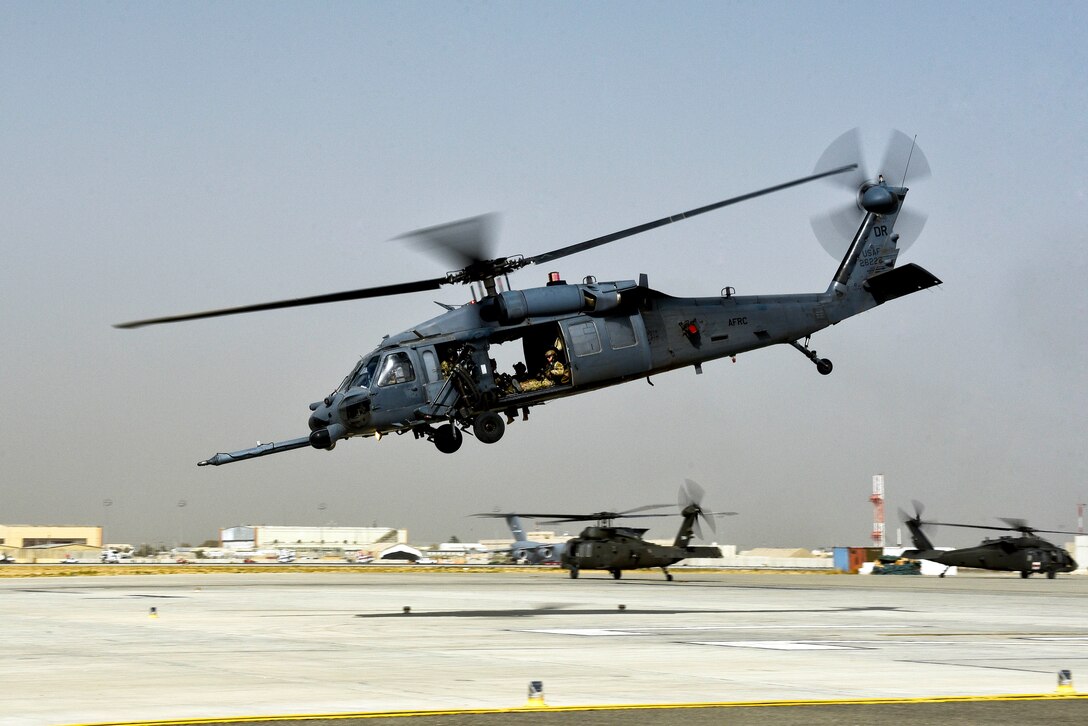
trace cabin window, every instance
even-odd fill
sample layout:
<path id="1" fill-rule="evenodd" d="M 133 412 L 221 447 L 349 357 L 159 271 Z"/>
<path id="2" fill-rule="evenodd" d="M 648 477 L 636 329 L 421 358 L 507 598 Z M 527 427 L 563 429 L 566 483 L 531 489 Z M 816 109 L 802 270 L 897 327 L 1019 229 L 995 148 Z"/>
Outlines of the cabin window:
<path id="1" fill-rule="evenodd" d="M 614 350 L 635 346 L 637 342 L 633 326 L 629 317 L 621 317 L 619 318 L 607 318 L 605 321 L 605 328 L 610 341 L 611 348 Z"/>
<path id="2" fill-rule="evenodd" d="M 384 360 L 378 382 L 379 387 L 409 382 L 415 380 L 414 370 L 408 355 L 402 351 L 389 354 Z"/>
<path id="3" fill-rule="evenodd" d="M 435 382 L 439 380 L 438 373 L 438 366 L 436 353 L 432 350 L 427 349 L 422 352 L 423 366 L 424 376 L 428 382 Z"/>
<path id="4" fill-rule="evenodd" d="M 602 349 L 600 339 L 595 324 L 589 321 L 584 323 L 573 324 L 568 327 L 570 338 L 571 348 L 574 355 L 580 357 L 600 353 Z"/>

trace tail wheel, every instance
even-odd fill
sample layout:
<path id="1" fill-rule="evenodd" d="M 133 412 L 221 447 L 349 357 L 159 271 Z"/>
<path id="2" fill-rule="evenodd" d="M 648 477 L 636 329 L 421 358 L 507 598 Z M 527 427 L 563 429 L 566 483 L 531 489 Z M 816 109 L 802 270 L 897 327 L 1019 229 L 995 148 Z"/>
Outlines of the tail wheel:
<path id="1" fill-rule="evenodd" d="M 438 427 L 433 437 L 433 442 L 437 449 L 442 453 L 451 454 L 457 451 L 460 447 L 463 441 L 463 433 L 453 425 L 448 423 Z"/>
<path id="2" fill-rule="evenodd" d="M 579 573 L 578 568 L 576 568 L 572 567 L 569 572 L 569 575 L 571 579 L 577 579 L 579 575 Z"/>
<path id="3" fill-rule="evenodd" d="M 617 580 L 621 578 L 622 572 L 622 570 L 618 569 L 613 569 L 611 572 L 613 578 Z"/>
<path id="4" fill-rule="evenodd" d="M 488 411 L 477 416 L 473 424 L 473 432 L 478 440 L 484 443 L 489 444 L 497 442 L 503 436 L 505 429 L 505 425 L 500 417 L 497 413 Z"/>

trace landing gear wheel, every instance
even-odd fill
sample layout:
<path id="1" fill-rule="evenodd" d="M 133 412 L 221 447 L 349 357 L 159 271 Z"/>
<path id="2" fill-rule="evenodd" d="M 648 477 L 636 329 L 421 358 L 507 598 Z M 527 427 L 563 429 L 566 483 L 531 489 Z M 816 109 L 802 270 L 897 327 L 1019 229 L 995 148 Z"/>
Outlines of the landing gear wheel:
<path id="1" fill-rule="evenodd" d="M 433 442 L 437 449 L 442 453 L 451 454 L 457 451 L 460 447 L 463 441 L 463 433 L 453 425 L 449 423 L 441 425 L 437 428 L 433 437 Z"/>
<path id="2" fill-rule="evenodd" d="M 1057 572 L 1055 571 L 1048 571 L 1046 574 L 1047 579 L 1055 579 L 1056 577 Z"/>
<path id="3" fill-rule="evenodd" d="M 822 375 L 827 375 L 831 373 L 833 369 L 833 364 L 829 359 L 823 358 L 816 361 L 817 371 Z"/>
<path id="4" fill-rule="evenodd" d="M 577 579 L 579 575 L 579 571 L 578 568 L 576 568 L 572 567 L 569 572 L 569 575 L 571 579 Z"/>
<path id="5" fill-rule="evenodd" d="M 622 572 L 622 570 L 618 569 L 613 569 L 611 572 L 613 578 L 617 580 L 621 578 Z"/>
<path id="6" fill-rule="evenodd" d="M 1030 577 L 1032 573 L 1029 571 L 1021 571 L 1019 576 L 1023 579 L 1026 579 Z"/>
<path id="7" fill-rule="evenodd" d="M 486 444 L 491 444 L 496 442 L 502 438 L 505 430 L 505 425 L 499 415 L 493 412 L 485 412 L 476 417 L 473 424 L 473 432 L 479 441 Z"/>

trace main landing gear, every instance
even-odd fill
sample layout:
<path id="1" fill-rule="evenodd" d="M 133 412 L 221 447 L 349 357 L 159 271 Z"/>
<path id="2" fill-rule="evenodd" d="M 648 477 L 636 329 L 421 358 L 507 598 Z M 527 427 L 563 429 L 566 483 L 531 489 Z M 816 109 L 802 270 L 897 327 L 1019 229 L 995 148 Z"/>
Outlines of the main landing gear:
<path id="1" fill-rule="evenodd" d="M 829 359 L 823 358 L 819 358 L 817 353 L 808 347 L 810 337 L 806 337 L 803 344 L 796 341 L 791 341 L 790 344 L 813 362 L 816 366 L 818 372 L 822 375 L 827 375 L 831 373 L 833 369 L 833 364 Z"/>
<path id="2" fill-rule="evenodd" d="M 494 412 L 489 411 L 480 414 L 474 419 L 473 426 L 473 432 L 478 440 L 482 443 L 489 444 L 497 442 L 503 436 L 505 429 L 505 425 L 500 415 Z"/>
<path id="3" fill-rule="evenodd" d="M 462 446 L 464 436 L 461 430 L 453 420 L 433 428 L 429 426 L 414 429 L 417 438 L 427 437 L 441 453 L 451 454 L 455 452 Z M 484 412 L 475 417 L 472 424 L 472 433 L 482 443 L 491 444 L 500 440 L 505 432 L 505 425 L 500 415 L 493 412 Z"/>
<path id="4" fill-rule="evenodd" d="M 463 433 L 452 423 L 447 423 L 438 427 L 433 433 L 432 440 L 437 449 L 442 453 L 451 454 L 457 451 L 463 443 Z"/>

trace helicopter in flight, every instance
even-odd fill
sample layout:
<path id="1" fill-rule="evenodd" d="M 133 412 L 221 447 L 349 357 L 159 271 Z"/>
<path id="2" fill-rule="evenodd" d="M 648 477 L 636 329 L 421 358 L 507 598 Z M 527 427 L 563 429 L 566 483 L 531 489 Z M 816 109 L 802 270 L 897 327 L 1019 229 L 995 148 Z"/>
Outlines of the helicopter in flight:
<path id="1" fill-rule="evenodd" d="M 578 537 L 568 540 L 560 558 L 560 565 L 569 571 L 570 578 L 577 579 L 582 570 L 606 570 L 616 579 L 620 579 L 624 570 L 660 567 L 668 582 L 674 578 L 668 570 L 669 566 L 688 558 L 721 558 L 721 549 L 715 546 L 694 546 L 689 543 L 693 537 L 701 537 L 700 517 L 714 531 L 714 516 L 734 516 L 737 512 L 707 512 L 701 504 L 705 492 L 700 485 L 689 479 L 679 492 L 680 514 L 683 520 L 672 545 L 662 545 L 646 541 L 643 537 L 647 529 L 613 525 L 613 520 L 621 518 L 658 517 L 672 515 L 657 513 L 650 514 L 638 512 L 672 506 L 667 504 L 647 505 L 619 512 L 604 511 L 583 515 L 557 514 L 525 514 L 521 516 L 549 519 L 549 524 L 592 520 L 597 523 L 585 528 Z"/>
<path id="2" fill-rule="evenodd" d="M 904 558 L 923 559 L 946 565 L 946 569 L 938 577 L 943 577 L 952 566 L 1002 571 L 1019 572 L 1022 579 L 1035 574 L 1045 574 L 1048 579 L 1054 579 L 1059 572 L 1065 573 L 1077 570 L 1077 563 L 1066 550 L 1038 536 L 1038 532 L 1058 534 L 1078 534 L 1074 532 L 1037 529 L 1029 526 L 1024 519 L 1001 518 L 1007 527 L 925 521 L 921 519 L 923 506 L 915 501 L 915 512 L 913 518 L 901 510 L 900 515 L 910 531 L 915 549 L 902 552 Z M 1020 537 L 1004 536 L 984 539 L 978 546 L 949 550 L 936 550 L 922 529 L 924 525 L 945 526 L 1001 531 L 1020 532 Z"/>
<path id="3" fill-rule="evenodd" d="M 457 306 L 438 303 L 447 310 L 441 315 L 384 338 L 374 350 L 364 356 L 335 389 L 309 406 L 308 435 L 211 456 L 197 464 L 216 466 L 301 448 L 332 450 L 342 439 L 410 433 L 448 454 L 458 450 L 467 432 L 486 445 L 498 442 L 517 413 L 527 420 L 530 408 L 550 401 L 686 367 L 701 373 L 703 363 L 778 344 L 788 344 L 802 353 L 825 376 L 833 366 L 808 346 L 812 334 L 891 300 L 938 285 L 942 281 L 914 263 L 895 267 L 901 249 L 920 228 L 919 216 L 903 209 L 908 181 L 929 175 L 928 163 L 909 137 L 895 131 L 878 173 L 868 174 L 857 160 L 861 158 L 856 129 L 843 135 L 824 152 L 813 174 L 598 237 L 530 256 L 491 256 L 490 247 L 491 214 L 402 234 L 456 260 L 458 268 L 440 277 L 329 294 L 127 322 L 114 326 L 124 329 L 237 314 L 420 292 L 461 284 L 472 287 L 472 302 Z M 727 286 L 715 297 L 674 297 L 651 288 L 646 273 L 633 280 L 600 282 L 591 276 L 569 285 L 558 272 L 549 272 L 546 286 L 513 290 L 508 275 L 530 265 L 549 265 L 555 260 L 737 203 L 820 179 L 839 182 L 849 191 L 850 203 L 815 228 L 821 241 L 844 242 L 847 248 L 828 287 L 823 292 L 744 296 Z M 497 370 L 496 353 L 512 349 L 519 355 L 511 373 Z"/>

